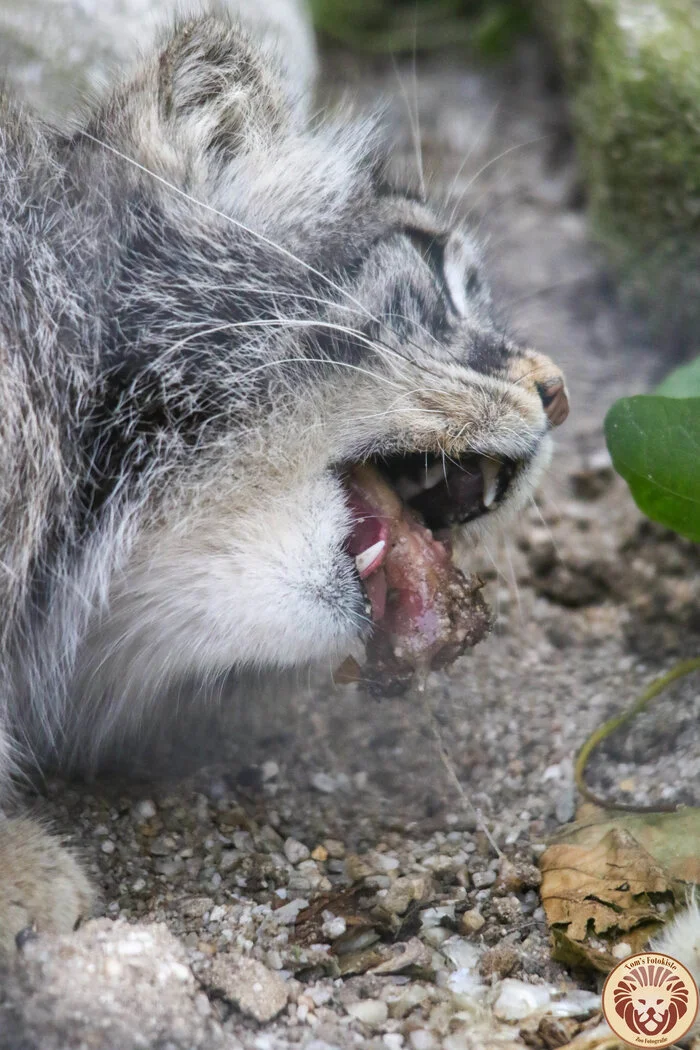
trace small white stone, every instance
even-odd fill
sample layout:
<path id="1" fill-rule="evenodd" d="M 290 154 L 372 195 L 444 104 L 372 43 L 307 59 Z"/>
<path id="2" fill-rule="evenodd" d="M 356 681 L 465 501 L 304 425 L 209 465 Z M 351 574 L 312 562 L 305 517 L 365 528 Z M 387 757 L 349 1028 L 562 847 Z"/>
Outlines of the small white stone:
<path id="1" fill-rule="evenodd" d="M 388 1007 L 386 1003 L 381 1000 L 377 1000 L 367 999 L 348 1004 L 346 1007 L 347 1012 L 356 1019 L 370 1026 L 377 1026 L 382 1024 L 388 1019 Z"/>
<path id="2" fill-rule="evenodd" d="M 528 984 L 517 979 L 507 978 L 497 986 L 498 996 L 494 1004 L 493 1011 L 496 1016 L 505 1021 L 516 1021 L 521 1020 L 550 1003 L 554 990 L 548 986 Z"/>
<path id="3" fill-rule="evenodd" d="M 324 1005 L 332 999 L 333 995 L 333 989 L 326 986 L 318 985 L 307 989 L 306 988 L 305 994 L 310 997 L 317 1007 Z"/>
<path id="4" fill-rule="evenodd" d="M 296 865 L 303 861 L 307 860 L 310 856 L 310 851 L 306 845 L 291 837 L 285 840 L 283 848 L 286 857 L 290 864 Z"/>
<path id="5" fill-rule="evenodd" d="M 473 886 L 478 890 L 484 889 L 492 885 L 496 881 L 497 873 L 491 869 L 486 871 L 474 872 L 471 877 Z"/>
<path id="6" fill-rule="evenodd" d="M 441 952 L 453 965 L 458 970 L 476 971 L 483 950 L 472 942 L 460 936 L 452 936 L 442 944 Z"/>
<path id="7" fill-rule="evenodd" d="M 390 1050 L 400 1050 L 404 1045 L 404 1037 L 399 1033 L 386 1033 L 382 1036 L 382 1040 L 385 1046 Z"/>
<path id="8" fill-rule="evenodd" d="M 194 1005 L 197 1012 L 201 1017 L 208 1017 L 211 1013 L 211 1005 L 207 997 L 204 993 L 200 993 L 195 996 Z"/>
<path id="9" fill-rule="evenodd" d="M 409 1042 L 412 1050 L 434 1050 L 438 1045 L 434 1036 L 428 1029 L 419 1029 L 409 1033 Z"/>
<path id="10" fill-rule="evenodd" d="M 567 993 L 566 997 L 551 1004 L 548 1012 L 552 1015 L 558 1017 L 583 1017 L 591 1015 L 601 1009 L 601 995 L 580 989 L 575 989 Z"/>
<path id="11" fill-rule="evenodd" d="M 300 911 L 307 907 L 309 902 L 303 898 L 299 898 L 289 902 L 289 903 L 272 912 L 272 919 L 277 923 L 281 925 L 289 925 L 295 923 L 297 917 Z"/>
<path id="12" fill-rule="evenodd" d="M 314 788 L 320 792 L 325 793 L 334 793 L 337 787 L 337 782 L 332 776 L 324 772 L 318 772 L 311 777 L 311 783 Z"/>
<path id="13" fill-rule="evenodd" d="M 138 822 L 146 822 L 156 816 L 157 808 L 154 802 L 150 799 L 139 800 L 133 808 L 133 815 Z"/>
<path id="14" fill-rule="evenodd" d="M 450 930 L 437 926 L 422 930 L 420 935 L 421 939 L 434 948 L 439 948 L 450 938 L 451 934 Z"/>
<path id="15" fill-rule="evenodd" d="M 262 781 L 265 782 L 269 781 L 277 777 L 279 773 L 279 766 L 274 760 L 269 760 L 262 763 L 261 771 Z"/>
<path id="16" fill-rule="evenodd" d="M 446 984 L 453 997 L 456 1006 L 460 1009 L 471 1009 L 483 996 L 486 990 L 486 986 L 476 974 L 470 969 L 459 969 L 449 975 Z"/>
<path id="17" fill-rule="evenodd" d="M 424 909 L 420 914 L 422 929 L 427 929 L 433 927 L 439 927 L 442 920 L 447 919 L 454 921 L 454 904 L 450 904 Z"/>
<path id="18" fill-rule="evenodd" d="M 324 921 L 322 927 L 322 934 L 328 939 L 332 941 L 343 935 L 347 930 L 346 920 L 340 916 L 336 916 L 326 911 L 323 915 Z"/>
<path id="19" fill-rule="evenodd" d="M 105 854 L 109 855 L 113 854 L 116 848 L 115 844 L 111 839 L 107 839 L 101 843 L 101 851 Z"/>
<path id="20" fill-rule="evenodd" d="M 611 953 L 615 958 L 621 960 L 629 956 L 632 952 L 632 948 L 630 944 L 626 942 L 620 942 L 612 948 Z"/>

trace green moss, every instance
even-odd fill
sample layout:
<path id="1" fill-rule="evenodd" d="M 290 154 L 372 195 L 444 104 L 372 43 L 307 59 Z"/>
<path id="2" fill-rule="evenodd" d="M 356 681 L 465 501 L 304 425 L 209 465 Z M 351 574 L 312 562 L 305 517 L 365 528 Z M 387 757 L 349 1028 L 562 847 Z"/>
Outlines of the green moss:
<path id="1" fill-rule="evenodd" d="M 657 291 L 678 289 L 680 301 L 696 295 L 700 257 L 700 6 L 692 0 L 536 0 L 542 20 L 555 44 L 570 88 L 572 110 L 595 228 L 608 247 L 614 261 L 635 288 Z M 700 305 L 681 302 L 682 308 Z"/>
<path id="2" fill-rule="evenodd" d="M 519 0 L 310 0 L 316 27 L 328 37 L 360 50 L 393 53 L 420 51 L 455 45 L 468 46 L 481 55 L 497 55 L 506 51 L 517 36 L 530 26 L 528 11 Z"/>

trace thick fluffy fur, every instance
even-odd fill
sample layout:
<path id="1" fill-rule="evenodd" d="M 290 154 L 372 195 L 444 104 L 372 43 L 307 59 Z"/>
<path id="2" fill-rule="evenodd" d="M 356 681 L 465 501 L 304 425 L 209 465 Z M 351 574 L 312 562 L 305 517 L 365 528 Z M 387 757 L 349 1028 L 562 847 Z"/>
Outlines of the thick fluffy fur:
<path id="1" fill-rule="evenodd" d="M 70 137 L 48 129 L 7 96 L 0 103 L 2 186 L 0 201 L 0 727 L 4 745 L 2 781 L 7 785 L 13 762 L 91 758 L 109 737 L 141 719 L 166 685 L 186 675 L 204 678 L 235 668 L 275 668 L 334 659 L 350 651 L 367 631 L 363 592 L 345 543 L 351 526 L 338 468 L 374 453 L 429 451 L 454 456 L 474 451 L 522 463 L 508 496 L 485 520 L 491 525 L 525 502 L 548 459 L 550 443 L 544 384 L 560 375 L 551 361 L 512 343 L 496 319 L 474 244 L 466 232 L 388 181 L 378 137 L 371 122 L 308 122 L 307 71 L 297 69 L 277 28 L 258 36 L 221 12 L 182 20 Z M 0 826 L 0 859 L 11 847 L 12 833 Z"/>

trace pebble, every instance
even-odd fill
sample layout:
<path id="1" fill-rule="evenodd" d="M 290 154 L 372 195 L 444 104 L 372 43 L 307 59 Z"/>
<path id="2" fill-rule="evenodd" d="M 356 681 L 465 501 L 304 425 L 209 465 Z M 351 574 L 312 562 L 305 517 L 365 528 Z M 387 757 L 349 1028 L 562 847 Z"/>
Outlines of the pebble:
<path id="1" fill-rule="evenodd" d="M 385 1001 L 379 1000 L 367 999 L 347 1004 L 346 1011 L 354 1018 L 371 1027 L 376 1027 L 382 1025 L 388 1018 L 388 1007 Z"/>
<path id="2" fill-rule="evenodd" d="M 311 854 L 310 851 L 306 845 L 293 838 L 290 837 L 285 840 L 283 848 L 286 857 L 290 864 L 295 865 L 310 858 Z"/>
<path id="3" fill-rule="evenodd" d="M 273 912 L 274 921 L 278 924 L 283 925 L 290 925 L 295 923 L 299 912 L 309 906 L 309 900 L 302 898 L 298 898 L 281 907 Z"/>
<path id="4" fill-rule="evenodd" d="M 157 813 L 157 808 L 155 802 L 150 799 L 144 799 L 136 803 L 132 810 L 133 816 L 137 823 L 144 823 L 154 818 Z"/>
<path id="5" fill-rule="evenodd" d="M 487 950 L 481 958 L 480 969 L 483 976 L 488 977 L 506 978 L 513 972 L 520 960 L 519 953 L 513 945 L 501 943 Z"/>
<path id="6" fill-rule="evenodd" d="M 279 775 L 280 769 L 278 763 L 272 760 L 268 760 L 263 763 L 261 767 L 261 776 L 263 783 L 265 783 L 275 778 Z"/>
<path id="7" fill-rule="evenodd" d="M 507 978 L 500 983 L 498 996 L 493 1007 L 494 1014 L 502 1020 L 510 1022 L 522 1020 L 532 1013 L 548 1005 L 552 1000 L 553 989 L 545 985 L 535 985 L 526 983 L 517 979 Z"/>
<path id="8" fill-rule="evenodd" d="M 322 793 L 333 794 L 337 788 L 337 780 L 327 773 L 323 772 L 319 772 L 312 775 L 311 780 L 312 786 L 318 791 Z"/>
<path id="9" fill-rule="evenodd" d="M 473 886 L 478 890 L 492 886 L 496 881 L 497 877 L 497 873 L 492 870 L 473 872 L 471 878 Z"/>
<path id="10" fill-rule="evenodd" d="M 461 1009 L 470 1009 L 482 998 L 486 990 L 486 986 L 473 971 L 466 969 L 459 969 L 448 976 L 446 986 L 453 998 L 455 1006 Z"/>
<path id="11" fill-rule="evenodd" d="M 232 954 L 220 954 L 215 958 L 205 979 L 210 986 L 239 1008 L 245 1014 L 251 1017 L 259 1023 L 269 1022 L 281 1012 L 287 1004 L 289 998 L 287 986 L 278 973 L 272 971 L 255 959 Z"/>
<path id="12" fill-rule="evenodd" d="M 333 915 L 329 913 L 324 913 L 324 921 L 321 929 L 322 935 L 332 941 L 340 937 L 345 933 L 347 928 L 346 921 L 343 917 Z"/>
<path id="13" fill-rule="evenodd" d="M 410 1033 L 409 1038 L 409 1044 L 412 1050 L 436 1050 L 438 1043 L 432 1032 L 426 1029 L 417 1029 Z"/>
<path id="14" fill-rule="evenodd" d="M 389 1016 L 394 1019 L 402 1019 L 419 1005 L 429 998 L 431 993 L 425 985 L 414 983 L 398 988 L 389 985 L 385 993 Z"/>
<path id="15" fill-rule="evenodd" d="M 483 928 L 485 924 L 485 920 L 483 916 L 476 907 L 463 913 L 460 920 L 460 925 L 467 934 L 476 933 Z"/>
<path id="16" fill-rule="evenodd" d="M 102 842 L 100 848 L 102 853 L 109 855 L 114 853 L 116 848 L 115 844 L 111 839 L 107 839 Z"/>
<path id="17" fill-rule="evenodd" d="M 457 969 L 463 969 L 475 971 L 484 950 L 461 936 L 452 936 L 442 944 L 441 952 L 452 964 Z"/>

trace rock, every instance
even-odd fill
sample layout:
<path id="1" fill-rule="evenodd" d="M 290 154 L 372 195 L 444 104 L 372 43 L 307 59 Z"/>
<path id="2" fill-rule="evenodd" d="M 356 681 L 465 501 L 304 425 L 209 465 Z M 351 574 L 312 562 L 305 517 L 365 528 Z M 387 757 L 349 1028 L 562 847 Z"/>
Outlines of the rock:
<path id="1" fill-rule="evenodd" d="M 401 876 L 392 883 L 381 901 L 382 908 L 391 914 L 402 915 L 407 911 L 412 902 L 425 900 L 429 898 L 432 887 L 431 879 L 421 876 Z"/>
<path id="2" fill-rule="evenodd" d="M 388 1018 L 388 1007 L 385 1001 L 378 1000 L 367 999 L 347 1004 L 346 1008 L 347 1012 L 354 1018 L 371 1027 L 377 1027 L 382 1025 Z"/>
<path id="3" fill-rule="evenodd" d="M 473 885 L 476 889 L 483 889 L 493 885 L 496 881 L 497 877 L 497 873 L 491 869 L 484 871 L 478 871 L 473 873 L 471 877 Z"/>
<path id="4" fill-rule="evenodd" d="M 474 1005 L 482 999 L 487 988 L 476 973 L 469 969 L 458 969 L 448 977 L 446 986 L 453 998 L 455 1006 L 461 1010 L 473 1009 Z"/>
<path id="5" fill-rule="evenodd" d="M 311 784 L 316 790 L 322 793 L 330 794 L 335 792 L 338 785 L 336 780 L 329 774 L 325 772 L 319 772 L 311 776 Z"/>
<path id="6" fill-rule="evenodd" d="M 477 908 L 464 912 L 460 919 L 460 925 L 464 932 L 468 934 L 477 933 L 485 925 L 485 920 Z"/>
<path id="7" fill-rule="evenodd" d="M 412 1050 L 434 1050 L 438 1047 L 438 1042 L 433 1034 L 428 1029 L 418 1029 L 411 1032 L 409 1036 L 409 1044 Z"/>
<path id="8" fill-rule="evenodd" d="M 499 944 L 484 952 L 480 961 L 480 971 L 483 977 L 496 977 L 501 979 L 509 976 L 519 963 L 520 957 L 516 948 L 509 944 Z"/>
<path id="9" fill-rule="evenodd" d="M 537 0 L 535 5 L 543 27 L 552 40 L 570 90 L 572 114 L 587 185 L 591 217 L 614 262 L 636 291 L 651 292 L 667 320 L 679 309 L 691 318 L 698 316 L 700 240 L 700 153 L 698 145 L 700 122 L 700 8 L 687 0 L 602 0 Z"/>
<path id="10" fill-rule="evenodd" d="M 508 858 L 504 857 L 501 862 L 496 883 L 496 888 L 499 892 L 516 893 L 526 888 L 537 887 L 541 884 L 541 874 L 537 866 L 527 861 L 517 860 L 513 861 Z M 558 774 L 561 767 L 556 767 Z"/>
<path id="11" fill-rule="evenodd" d="M 441 953 L 451 962 L 455 969 L 463 969 L 471 971 L 476 971 L 483 950 L 473 942 L 458 936 L 452 936 L 441 945 Z"/>
<path id="12" fill-rule="evenodd" d="M 423 984 L 411 983 L 403 986 L 388 987 L 386 997 L 390 1017 L 394 1019 L 403 1019 L 416 1007 L 431 997 L 431 990 Z"/>
<path id="13" fill-rule="evenodd" d="M 348 1003 L 345 1008 L 351 1017 L 355 1017 L 357 1021 L 361 1021 L 363 1025 L 367 1025 L 372 1029 L 384 1024 L 389 1014 L 388 1006 L 379 999 L 363 999 L 356 1003 Z"/>
<path id="14" fill-rule="evenodd" d="M 295 865 L 310 858 L 310 851 L 306 845 L 290 837 L 284 843 L 284 852 L 286 857 L 290 864 Z"/>
<path id="15" fill-rule="evenodd" d="M 427 971 L 432 968 L 432 952 L 417 938 L 412 938 L 407 941 L 397 943 L 388 947 L 381 953 L 385 956 L 379 964 L 371 968 L 371 972 L 376 975 L 382 975 L 399 973 L 404 969 L 415 966 Z"/>
<path id="16" fill-rule="evenodd" d="M 89 1046 L 91 1050 L 144 1050 L 155 1045 L 181 1050 L 233 1050 L 236 1044 L 200 1005 L 201 992 L 187 963 L 184 948 L 162 924 L 129 925 L 104 919 L 89 921 L 74 934 L 57 937 L 40 937 L 27 942 L 9 974 L 0 974 L 0 1050 L 63 1050 L 67 1047 Z"/>
<path id="17" fill-rule="evenodd" d="M 505 1021 L 515 1021 L 523 1019 L 535 1011 L 548 1005 L 552 997 L 553 991 L 549 986 L 528 984 L 523 981 L 508 978 L 500 983 L 498 995 L 493 1007 L 494 1014 L 499 1018 Z"/>
<path id="18" fill-rule="evenodd" d="M 284 1009 L 288 1001 L 288 990 L 282 978 L 257 960 L 231 953 L 217 956 L 213 961 L 210 969 L 203 978 L 212 990 L 238 1007 L 242 1012 L 260 1023 L 269 1022 Z"/>

